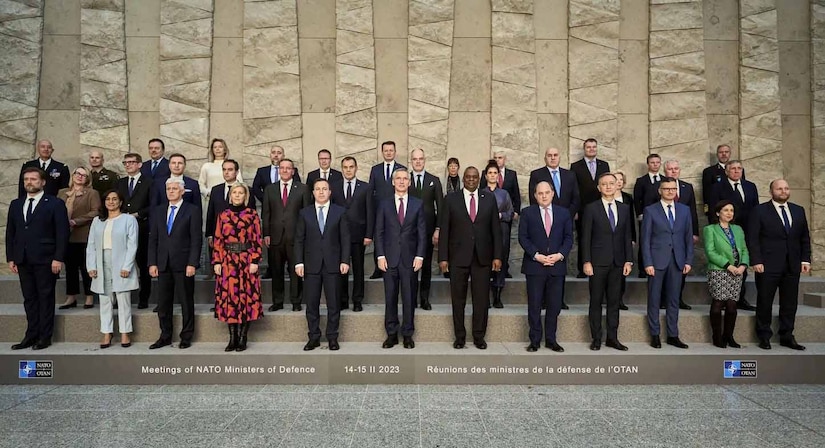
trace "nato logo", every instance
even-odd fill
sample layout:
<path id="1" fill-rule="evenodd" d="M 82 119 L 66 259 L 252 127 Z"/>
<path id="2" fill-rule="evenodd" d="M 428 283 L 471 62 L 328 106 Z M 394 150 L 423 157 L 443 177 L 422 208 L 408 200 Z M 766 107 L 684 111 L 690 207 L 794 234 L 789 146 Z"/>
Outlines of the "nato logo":
<path id="1" fill-rule="evenodd" d="M 53 378 L 53 365 L 52 361 L 37 361 L 26 360 L 22 361 L 19 361 L 19 379 L 28 378 Z"/>
<path id="2" fill-rule="evenodd" d="M 751 361 L 725 360 L 724 365 L 723 374 L 724 378 L 757 378 L 757 361 Z"/>

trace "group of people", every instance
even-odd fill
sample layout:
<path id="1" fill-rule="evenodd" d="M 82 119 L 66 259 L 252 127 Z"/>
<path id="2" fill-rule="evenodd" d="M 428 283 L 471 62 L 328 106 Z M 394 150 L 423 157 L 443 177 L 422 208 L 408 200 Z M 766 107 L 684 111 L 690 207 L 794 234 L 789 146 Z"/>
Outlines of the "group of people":
<path id="1" fill-rule="evenodd" d="M 687 349 L 678 336 L 678 309 L 690 307 L 680 298 L 700 235 L 693 187 L 680 179 L 679 161 L 668 160 L 661 176 L 661 158 L 654 153 L 647 157 L 648 173 L 636 180 L 633 197 L 622 191 L 626 176 L 597 158 L 598 142 L 591 138 L 584 142 L 584 157 L 564 170 L 558 148 L 545 150 L 545 166 L 530 172 L 528 191 L 530 205 L 522 209 L 517 173 L 506 166 L 506 154 L 497 151 L 483 170 L 470 166 L 461 173 L 458 159 L 450 158 L 444 179 L 426 170 L 426 157 L 422 148 L 410 152 L 410 169 L 397 162 L 394 141 L 381 143 L 381 161 L 371 168 L 368 182 L 357 179 L 357 159 L 344 157 L 339 171 L 331 167 L 332 155 L 326 148 L 318 152 L 319 169 L 307 173 L 306 184 L 280 145 L 271 148 L 269 165 L 257 169 L 251 188 L 243 183 L 238 162 L 229 158 L 227 142 L 214 138 L 198 181 L 185 176 L 186 157 L 178 153 L 166 156 L 162 139 L 149 140 L 149 160 L 130 152 L 123 157 L 124 178 L 104 168 L 100 152 L 90 153 L 90 170 L 80 166 L 69 176 L 67 167 L 51 158 L 53 147 L 46 139 L 37 143 L 38 158 L 23 165 L 20 178 L 21 196 L 11 203 L 7 228 L 7 260 L 20 278 L 28 322 L 25 338 L 12 349 L 49 347 L 53 330 L 55 283 L 65 261 L 67 301 L 59 308 L 76 307 L 82 279 L 88 309 L 99 295 L 103 349 L 113 340 L 113 309 L 117 308 L 122 347 L 131 346 L 131 291 L 139 290 L 138 309 L 148 308 L 152 278 L 157 278 L 157 308 L 161 335 L 150 349 L 172 345 L 172 303 L 180 301 L 183 315 L 179 348 L 190 348 L 194 331 L 194 275 L 200 265 L 204 241 L 215 278 L 215 318 L 227 324 L 230 339 L 225 351 L 245 351 L 251 322 L 262 318 L 261 278 L 272 277 L 271 313 L 283 309 L 288 295 L 293 312 L 306 309 L 309 336 L 304 351 L 321 346 L 320 303 L 323 290 L 328 312 L 325 335 L 331 350 L 339 349 L 338 334 L 341 309 L 363 310 L 365 249 L 373 244 L 376 270 L 371 278 L 384 278 L 386 349 L 399 344 L 399 332 L 405 348 L 414 348 L 414 309 L 429 310 L 433 251 L 437 249 L 439 269 L 449 278 L 456 349 L 465 347 L 467 339 L 464 316 L 468 288 L 471 292 L 473 345 L 484 350 L 489 307 L 503 308 L 502 294 L 507 276 L 511 228 L 517 221 L 528 300 L 529 352 L 537 352 L 541 342 L 556 353 L 564 351 L 556 339 L 557 320 L 564 303 L 566 267 L 575 232 L 578 242 L 578 276 L 589 278 L 591 349 L 599 351 L 602 341 L 602 303 L 607 302 L 606 346 L 627 351 L 617 336 L 626 278 L 634 267 L 634 245 L 638 246 L 639 274 L 648 278 L 648 318 L 652 346 L 660 349 L 659 309 L 667 309 L 667 344 Z M 733 337 L 737 308 L 750 308 L 743 295 L 748 263 L 757 275 L 757 331 L 761 348 L 770 348 L 772 302 L 777 288 L 780 293 L 780 344 L 802 350 L 792 335 L 800 274 L 810 270 L 811 249 L 804 209 L 788 202 L 790 188 L 781 178 L 770 183 L 772 201 L 759 205 L 756 186 L 745 180 L 741 162 L 730 160 L 730 147 L 722 144 L 717 151 L 718 163 L 706 169 L 703 177 L 706 213 L 711 223 L 703 232 L 708 265 L 714 345 L 738 347 Z M 258 270 L 264 255 L 268 258 L 268 272 Z M 285 267 L 291 282 L 287 293 L 283 272 Z"/>

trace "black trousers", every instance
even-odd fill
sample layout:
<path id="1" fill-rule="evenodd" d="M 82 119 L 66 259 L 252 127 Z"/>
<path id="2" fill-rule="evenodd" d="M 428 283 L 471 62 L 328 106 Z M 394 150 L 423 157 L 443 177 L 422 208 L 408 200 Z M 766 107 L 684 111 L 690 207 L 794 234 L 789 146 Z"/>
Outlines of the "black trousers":
<path id="1" fill-rule="evenodd" d="M 575 220 L 576 235 L 577 249 L 577 273 L 583 273 L 583 260 L 584 258 L 582 240 L 582 221 L 580 216 L 579 219 Z M 586 204 L 582 204 L 583 208 Z"/>
<path id="2" fill-rule="evenodd" d="M 301 304 L 302 298 L 302 283 L 301 278 L 296 275 L 294 269 L 294 261 L 293 246 L 292 242 L 283 240 L 279 245 L 270 246 L 269 253 L 270 264 L 272 276 L 272 288 L 273 304 L 278 305 L 283 305 L 285 300 L 285 285 L 283 273 L 284 265 L 286 265 L 290 281 L 289 295 L 291 304 Z"/>
<path id="3" fill-rule="evenodd" d="M 414 272 L 412 267 L 400 267 L 390 268 L 385 272 L 383 276 L 385 296 L 385 329 L 388 335 L 397 335 L 399 332 L 398 299 L 399 291 L 401 295 L 403 318 L 403 322 L 400 327 L 400 333 L 404 336 L 411 337 L 414 333 L 414 316 L 415 302 L 414 287 L 417 273 Z"/>
<path id="4" fill-rule="evenodd" d="M 772 314 L 772 309 L 775 293 L 779 290 L 779 326 L 778 333 L 781 341 L 790 339 L 793 335 L 795 323 L 795 317 L 798 305 L 798 292 L 800 277 L 799 273 L 791 273 L 787 271 L 782 272 L 764 273 L 757 275 L 756 331 L 759 339 L 770 339 L 774 333 L 771 328 Z"/>
<path id="5" fill-rule="evenodd" d="M 351 272 L 353 277 L 352 300 L 354 304 L 363 302 L 365 286 L 364 268 L 365 256 L 365 247 L 362 242 L 351 244 Z M 349 299 L 348 280 L 349 274 L 344 275 L 340 275 L 339 284 L 339 295 L 341 304 L 348 304 Z"/>
<path id="6" fill-rule="evenodd" d="M 91 289 L 91 279 L 86 268 L 86 243 L 69 243 L 65 263 L 66 271 L 66 295 L 76 295 L 80 293 L 80 282 L 78 276 L 78 270 L 80 273 L 80 278 L 82 278 L 83 288 L 84 294 L 88 296 L 94 295 Z"/>
<path id="7" fill-rule="evenodd" d="M 422 267 L 419 271 L 420 273 L 420 281 L 418 273 L 414 273 L 413 282 L 413 298 L 414 302 L 418 297 L 423 302 L 429 300 L 431 286 L 432 272 L 432 261 L 434 249 L 432 242 L 432 232 L 426 236 L 425 247 L 425 252 Z"/>
<path id="8" fill-rule="evenodd" d="M 24 302 L 24 308 L 26 313 L 27 325 L 25 340 L 50 340 L 53 336 L 55 308 L 55 290 L 57 275 L 53 274 L 50 264 L 37 265 L 22 264 L 17 265 Z"/>
<path id="9" fill-rule="evenodd" d="M 184 272 L 175 272 L 168 270 L 159 272 L 157 289 L 158 295 L 158 315 L 161 333 L 160 339 L 172 340 L 173 324 L 173 305 L 176 297 L 180 303 L 182 311 L 182 326 L 180 334 L 181 341 L 191 341 L 194 333 L 194 276 L 188 278 Z"/>
<path id="10" fill-rule="evenodd" d="M 502 233 L 502 269 L 498 272 L 492 273 L 491 282 L 491 287 L 498 287 L 503 288 L 505 285 L 506 275 L 509 271 L 510 234 L 511 228 L 511 223 L 502 221 L 500 225 Z"/>
<path id="11" fill-rule="evenodd" d="M 136 255 L 136 262 L 139 273 L 139 304 L 144 305 L 148 304 L 151 293 L 152 278 L 149 274 L 148 267 L 148 241 L 149 237 L 148 224 L 143 223 L 139 224 L 138 245 Z"/>
<path id="12" fill-rule="evenodd" d="M 483 339 L 485 337 L 488 319 L 489 287 L 490 276 L 492 271 L 490 265 L 485 266 L 480 264 L 474 253 L 470 267 L 461 267 L 450 264 L 450 284 L 452 307 L 453 323 L 456 340 L 466 341 L 465 314 L 464 314 L 469 279 L 469 286 L 471 290 L 473 315 L 472 316 L 472 333 L 474 341 Z"/>
<path id="13" fill-rule="evenodd" d="M 306 284 L 306 315 L 308 326 L 308 336 L 310 340 L 319 340 L 321 335 L 320 326 L 320 307 L 322 287 L 325 295 L 327 308 L 327 317 L 326 336 L 328 340 L 338 338 L 340 317 L 340 299 L 338 295 L 338 291 L 340 274 L 325 272 L 325 266 L 322 264 L 321 273 L 317 274 L 305 274 Z"/>
<path id="14" fill-rule="evenodd" d="M 621 299 L 622 275 L 623 267 L 612 266 L 593 266 L 594 275 L 589 278 L 590 303 L 589 308 L 589 320 L 592 339 L 601 339 L 602 329 L 602 298 L 606 296 L 607 310 L 606 319 L 608 340 L 617 340 L 617 334 L 619 322 L 619 304 Z"/>

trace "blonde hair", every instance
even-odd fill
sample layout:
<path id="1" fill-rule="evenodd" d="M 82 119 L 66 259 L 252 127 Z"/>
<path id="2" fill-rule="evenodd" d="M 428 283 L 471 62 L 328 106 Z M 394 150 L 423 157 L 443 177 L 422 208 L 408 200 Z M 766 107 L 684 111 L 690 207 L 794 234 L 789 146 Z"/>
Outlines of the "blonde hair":
<path id="1" fill-rule="evenodd" d="M 85 180 L 82 186 L 87 187 L 91 185 L 91 171 L 83 166 L 78 166 L 73 170 L 69 180 L 69 189 L 73 188 L 75 184 L 74 179 L 74 174 L 80 169 L 84 170 L 86 175 Z"/>
<path id="2" fill-rule="evenodd" d="M 239 188 L 243 189 L 244 193 L 244 196 L 243 205 L 248 205 L 249 201 L 250 193 L 249 189 L 245 184 L 241 183 L 237 183 L 231 187 L 229 191 L 230 197 L 230 204 L 232 204 L 231 201 L 231 194 L 234 190 Z"/>
<path id="3" fill-rule="evenodd" d="M 224 139 L 217 138 L 213 138 L 210 145 L 208 156 L 208 160 L 212 163 L 215 159 L 214 150 L 214 144 L 217 142 L 221 142 L 224 148 L 224 160 L 228 159 L 229 151 L 229 147 Z"/>

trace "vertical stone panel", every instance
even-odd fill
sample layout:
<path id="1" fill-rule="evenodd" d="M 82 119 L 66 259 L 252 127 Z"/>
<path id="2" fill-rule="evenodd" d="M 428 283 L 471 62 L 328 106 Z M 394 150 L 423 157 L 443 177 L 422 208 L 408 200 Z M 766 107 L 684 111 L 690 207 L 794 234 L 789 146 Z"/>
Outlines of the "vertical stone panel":
<path id="1" fill-rule="evenodd" d="M 820 276 L 825 275 L 825 0 L 811 0 L 810 20 L 811 40 L 811 59 L 812 63 L 811 84 L 812 95 L 811 108 L 811 193 L 811 208 L 808 215 L 812 239 L 814 275 Z"/>
<path id="2" fill-rule="evenodd" d="M 611 162 L 611 167 L 625 172 L 626 190 L 631 189 L 637 177 L 645 171 L 644 160 L 648 153 L 649 115 L 649 97 L 648 93 L 649 79 L 649 5 L 647 0 L 621 0 L 619 35 L 619 72 L 617 109 L 618 113 L 617 152 L 615 162 Z"/>

